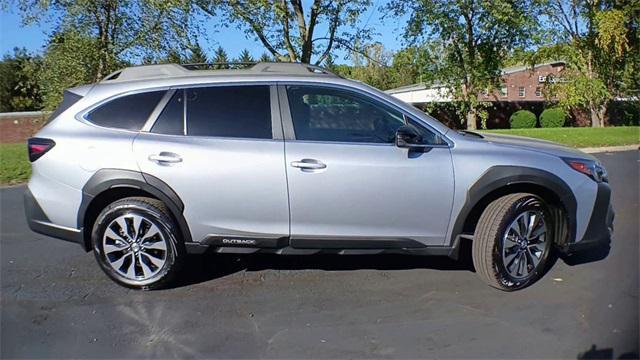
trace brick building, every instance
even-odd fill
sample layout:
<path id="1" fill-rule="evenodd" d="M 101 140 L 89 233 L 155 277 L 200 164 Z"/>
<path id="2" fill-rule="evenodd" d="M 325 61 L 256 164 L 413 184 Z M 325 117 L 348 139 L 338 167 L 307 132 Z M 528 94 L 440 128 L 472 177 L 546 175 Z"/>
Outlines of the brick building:
<path id="1" fill-rule="evenodd" d="M 489 102 L 493 105 L 488 109 L 489 115 L 487 123 L 487 128 L 509 128 L 508 120 L 512 113 L 521 109 L 527 109 L 539 116 L 545 107 L 544 87 L 547 83 L 557 81 L 565 67 L 565 61 L 555 61 L 529 66 L 516 66 L 503 69 L 502 74 L 502 85 L 500 89 L 482 91 L 479 95 L 480 100 Z M 385 91 L 389 94 L 411 104 L 424 108 L 429 104 L 438 103 L 437 110 L 432 115 L 448 125 L 456 128 L 463 123 L 455 114 L 447 103 L 454 101 L 452 93 L 445 85 L 437 84 L 430 86 L 420 83 Z"/>
<path id="2" fill-rule="evenodd" d="M 545 84 L 549 82 L 553 82 L 560 78 L 562 72 L 565 66 L 565 62 L 560 61 L 536 64 L 533 68 L 529 66 L 517 66 L 503 69 L 502 74 L 502 87 L 494 92 L 481 94 L 480 99 L 484 101 L 503 101 L 510 102 L 531 101 L 544 102 L 545 98 L 543 93 Z"/>

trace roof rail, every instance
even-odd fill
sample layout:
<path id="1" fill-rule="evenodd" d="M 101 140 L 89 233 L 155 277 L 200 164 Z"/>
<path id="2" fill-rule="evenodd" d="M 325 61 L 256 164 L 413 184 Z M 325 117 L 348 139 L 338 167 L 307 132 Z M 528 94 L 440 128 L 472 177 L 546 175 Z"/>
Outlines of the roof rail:
<path id="1" fill-rule="evenodd" d="M 256 62 L 214 62 L 212 63 L 195 63 L 181 64 L 179 65 L 189 70 L 206 70 L 229 69 L 244 69 L 249 68 L 258 63 Z"/>
<path id="2" fill-rule="evenodd" d="M 226 62 L 224 63 L 201 63 L 178 65 L 180 64 L 164 64 L 135 66 L 122 69 L 114 72 L 106 76 L 101 82 L 106 83 L 113 81 L 119 81 L 154 79 L 172 77 L 204 75 L 215 75 L 219 70 L 221 75 L 223 71 L 246 71 L 250 73 L 261 74 L 269 74 L 316 75 L 340 77 L 330 71 L 321 67 L 304 63 L 270 62 L 260 62 L 256 63 L 248 62 Z M 207 71 L 201 73 L 202 70 Z"/>
<path id="3" fill-rule="evenodd" d="M 251 71 L 260 72 L 287 73 L 306 74 L 304 75 L 313 74 L 321 74 L 339 77 L 336 74 L 324 68 L 318 66 L 305 63 L 293 62 L 258 62 L 251 69 Z"/>
<path id="4" fill-rule="evenodd" d="M 129 67 L 114 72 L 106 76 L 101 82 L 107 82 L 116 80 L 120 81 L 144 79 L 185 75 L 189 71 L 179 65 L 175 64 L 160 64 L 156 65 L 148 65 Z"/>

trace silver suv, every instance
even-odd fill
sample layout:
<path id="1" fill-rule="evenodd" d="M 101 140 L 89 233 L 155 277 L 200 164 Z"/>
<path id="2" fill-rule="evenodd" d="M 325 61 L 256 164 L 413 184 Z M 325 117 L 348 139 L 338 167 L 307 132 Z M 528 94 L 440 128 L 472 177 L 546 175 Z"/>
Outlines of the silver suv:
<path id="1" fill-rule="evenodd" d="M 550 142 L 508 136 L 486 135 L 451 130 L 423 112 L 364 84 L 341 78 L 324 69 L 304 64 L 259 63 L 246 70 L 195 70 L 179 65 L 156 65 L 127 68 L 114 73 L 98 83 L 66 90 L 61 107 L 51 116 L 52 120 L 28 143 L 33 172 L 25 196 L 26 214 L 32 231 L 78 243 L 87 251 L 93 250 L 100 268 L 117 283 L 134 288 L 152 289 L 166 286 L 176 278 L 187 253 L 268 253 L 290 255 L 326 253 L 349 254 L 392 253 L 457 257 L 462 241 L 472 241 L 472 258 L 479 277 L 490 285 L 503 290 L 516 290 L 533 283 L 544 273 L 552 248 L 566 254 L 589 248 L 609 245 L 613 219 L 606 171 L 594 157 Z"/>

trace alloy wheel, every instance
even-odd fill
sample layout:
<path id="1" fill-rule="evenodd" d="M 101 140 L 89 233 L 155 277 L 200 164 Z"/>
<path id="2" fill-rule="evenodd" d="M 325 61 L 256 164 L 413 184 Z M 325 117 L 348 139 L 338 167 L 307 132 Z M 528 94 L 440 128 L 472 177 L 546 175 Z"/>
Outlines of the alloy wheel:
<path id="1" fill-rule="evenodd" d="M 159 273 L 167 262 L 167 241 L 158 227 L 150 220 L 143 216 L 135 214 L 125 214 L 114 219 L 106 228 L 102 241 L 104 255 L 110 267 L 123 277 L 130 280 L 147 280 Z"/>
<path id="2" fill-rule="evenodd" d="M 515 279 L 523 279 L 529 276 L 538 266 L 547 251 L 546 240 L 547 231 L 543 213 L 540 211 L 529 210 L 522 213 L 509 225 L 503 238 L 502 255 L 502 261 L 507 272 Z"/>

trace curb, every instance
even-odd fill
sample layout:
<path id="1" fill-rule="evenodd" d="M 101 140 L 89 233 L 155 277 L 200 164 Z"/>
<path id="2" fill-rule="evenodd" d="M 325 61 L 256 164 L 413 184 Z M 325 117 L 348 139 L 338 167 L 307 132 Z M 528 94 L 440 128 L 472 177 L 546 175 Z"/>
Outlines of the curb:
<path id="1" fill-rule="evenodd" d="M 613 146 L 605 147 L 595 147 L 581 148 L 577 149 L 579 150 L 586 153 L 595 153 L 612 152 L 616 152 L 636 150 L 640 150 L 640 145 L 636 144 L 632 144 L 634 145 Z"/>

